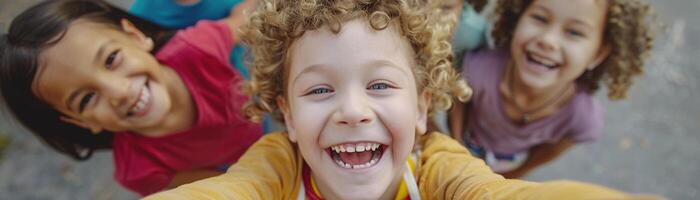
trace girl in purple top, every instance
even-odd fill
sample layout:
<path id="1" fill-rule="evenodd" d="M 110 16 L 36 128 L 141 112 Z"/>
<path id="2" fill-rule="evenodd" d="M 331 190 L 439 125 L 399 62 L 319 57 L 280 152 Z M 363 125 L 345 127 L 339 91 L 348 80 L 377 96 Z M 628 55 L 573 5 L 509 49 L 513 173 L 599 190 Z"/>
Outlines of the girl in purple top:
<path id="1" fill-rule="evenodd" d="M 632 83 L 632 78 L 641 74 L 644 61 L 651 48 L 652 36 L 646 21 L 650 6 L 639 0 L 524 0 L 503 0 L 498 3 L 495 14 L 500 17 L 494 27 L 493 35 L 497 49 L 465 54 L 463 74 L 475 92 L 470 104 L 456 104 L 450 114 L 450 127 L 452 136 L 466 145 L 475 155 L 484 159 L 493 170 L 509 178 L 521 177 L 536 167 L 552 160 L 574 144 L 593 141 L 602 134 L 604 108 L 592 97 L 602 81 L 608 88 L 608 97 L 612 100 L 623 99 Z"/>

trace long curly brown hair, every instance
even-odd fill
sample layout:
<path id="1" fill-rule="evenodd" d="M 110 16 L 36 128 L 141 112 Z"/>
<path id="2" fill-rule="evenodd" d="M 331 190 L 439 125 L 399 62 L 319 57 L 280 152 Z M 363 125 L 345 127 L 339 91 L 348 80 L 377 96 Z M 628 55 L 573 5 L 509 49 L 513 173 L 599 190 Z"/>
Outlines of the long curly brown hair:
<path id="1" fill-rule="evenodd" d="M 649 4 L 643 0 L 608 0 L 608 10 L 604 33 L 603 43 L 611 48 L 611 53 L 597 68 L 584 74 L 576 80 L 592 94 L 599 89 L 602 81 L 608 88 L 608 98 L 612 100 L 618 100 L 626 98 L 629 89 L 633 83 L 633 77 L 643 74 L 643 66 L 650 53 L 653 43 L 653 17 L 652 10 Z M 499 48 L 507 48 L 510 44 L 519 19 L 533 0 L 498 0 L 494 14 L 498 18 L 494 26 L 492 34 L 495 44 Z"/>
<path id="2" fill-rule="evenodd" d="M 433 9 L 426 0 L 263 0 L 252 14 L 250 20 L 241 30 L 243 40 L 250 48 L 250 64 L 251 80 L 244 84 L 244 90 L 251 98 L 244 108 L 244 115 L 253 121 L 260 121 L 263 112 L 271 113 L 277 120 L 282 120 L 276 101 L 276 97 L 287 94 L 284 90 L 290 45 L 306 31 L 327 27 L 334 33 L 338 33 L 344 22 L 359 18 L 366 19 L 374 30 L 382 30 L 395 24 L 404 38 L 408 40 L 416 56 L 413 70 L 419 92 L 427 92 L 432 98 L 430 109 L 431 114 L 435 109 L 444 110 L 451 106 L 453 96 L 464 101 L 471 95 L 471 90 L 453 69 L 451 47 L 448 40 L 451 29 L 450 23 L 441 23 L 438 9 Z"/>

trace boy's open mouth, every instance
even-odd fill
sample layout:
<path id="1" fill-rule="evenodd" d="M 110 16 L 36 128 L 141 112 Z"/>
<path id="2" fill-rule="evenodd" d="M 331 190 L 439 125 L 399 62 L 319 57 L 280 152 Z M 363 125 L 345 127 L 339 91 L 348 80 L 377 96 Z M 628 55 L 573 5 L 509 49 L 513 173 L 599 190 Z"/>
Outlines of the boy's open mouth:
<path id="1" fill-rule="evenodd" d="M 334 145 L 326 149 L 326 150 L 337 165 L 343 168 L 350 169 L 359 169 L 368 168 L 373 166 L 378 163 L 382 156 L 387 146 L 382 144 L 370 142 L 362 142 L 364 143 L 344 144 Z"/>

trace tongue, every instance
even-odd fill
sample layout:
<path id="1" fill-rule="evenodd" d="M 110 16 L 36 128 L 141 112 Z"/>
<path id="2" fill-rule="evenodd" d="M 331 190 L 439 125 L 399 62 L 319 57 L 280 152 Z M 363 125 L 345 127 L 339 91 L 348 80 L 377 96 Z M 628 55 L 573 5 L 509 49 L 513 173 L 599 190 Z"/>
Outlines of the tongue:
<path id="1" fill-rule="evenodd" d="M 372 156 L 372 152 L 370 151 L 366 151 L 364 152 L 360 152 L 350 153 L 346 152 L 342 153 L 339 153 L 340 159 L 345 163 L 352 165 L 357 165 L 364 164 L 369 162 Z"/>

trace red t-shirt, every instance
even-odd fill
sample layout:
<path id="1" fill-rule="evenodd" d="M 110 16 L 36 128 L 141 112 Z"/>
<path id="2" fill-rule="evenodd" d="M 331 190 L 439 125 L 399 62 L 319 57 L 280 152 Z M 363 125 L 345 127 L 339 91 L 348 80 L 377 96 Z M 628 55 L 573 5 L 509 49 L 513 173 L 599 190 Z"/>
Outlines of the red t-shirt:
<path id="1" fill-rule="evenodd" d="M 243 79 L 228 62 L 228 56 L 233 45 L 229 27 L 222 22 L 202 21 L 192 27 L 178 32 L 156 55 L 159 62 L 174 69 L 183 80 L 195 103 L 197 114 L 195 125 L 188 130 L 157 138 L 150 138 L 130 132 L 115 133 L 113 146 L 115 169 L 114 178 L 125 187 L 142 195 L 152 194 L 165 188 L 170 182 L 176 172 L 198 169 L 207 169 L 216 170 L 233 163 L 256 141 L 262 136 L 262 126 L 245 120 L 241 113 L 241 109 L 247 98 L 240 90 Z"/>

